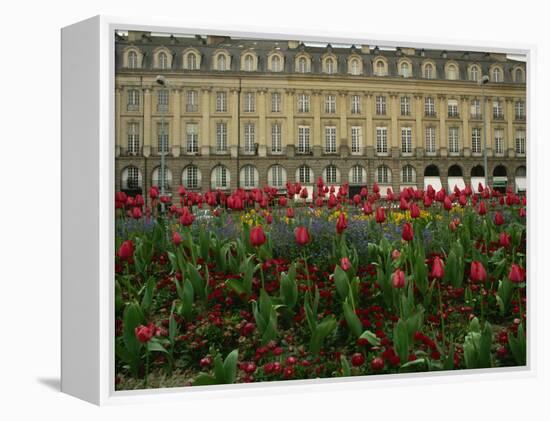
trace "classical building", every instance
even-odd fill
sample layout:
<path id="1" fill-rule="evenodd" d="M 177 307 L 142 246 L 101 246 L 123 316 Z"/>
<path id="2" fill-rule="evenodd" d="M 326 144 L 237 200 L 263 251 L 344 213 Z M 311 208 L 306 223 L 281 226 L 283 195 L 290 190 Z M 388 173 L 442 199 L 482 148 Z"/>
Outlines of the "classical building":
<path id="1" fill-rule="evenodd" d="M 159 36 L 144 32 L 130 32 L 116 36 L 116 188 L 130 192 L 146 191 L 164 179 L 166 191 L 175 195 L 180 184 L 192 190 L 251 188 L 268 184 L 283 190 L 287 180 L 313 186 L 320 175 L 329 184 L 337 185 L 349 182 L 352 192 L 365 185 L 380 184 L 382 193 L 389 187 L 396 191 L 408 186 L 423 188 L 428 184 L 449 189 L 471 183 L 475 186 L 484 182 L 484 132 L 487 132 L 488 184 L 500 187 L 511 186 L 516 190 L 526 189 L 526 71 L 524 62 L 512 60 L 504 54 L 400 48 L 384 49 L 366 46 L 333 46 L 290 41 L 255 40 L 213 36 Z M 160 172 L 161 154 L 165 161 L 165 178 Z M 477 83 L 485 74 L 490 80 L 485 84 Z"/>

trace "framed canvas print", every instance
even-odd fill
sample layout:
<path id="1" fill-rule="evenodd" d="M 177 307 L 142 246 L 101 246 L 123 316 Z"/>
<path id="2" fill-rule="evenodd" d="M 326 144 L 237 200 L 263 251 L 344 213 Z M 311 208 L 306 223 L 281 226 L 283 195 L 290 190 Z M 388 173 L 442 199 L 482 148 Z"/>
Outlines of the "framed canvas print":
<path id="1" fill-rule="evenodd" d="M 529 49 L 488 46 L 433 45 L 412 40 L 376 40 L 358 36 L 338 37 L 296 32 L 291 34 L 243 32 L 225 28 L 189 28 L 99 17 L 67 27 L 62 31 L 63 237 L 62 390 L 99 404 L 158 395 L 193 396 L 188 392 L 237 393 L 274 385 L 281 388 L 363 383 L 384 378 L 404 379 L 477 373 L 481 376 L 530 370 L 529 347 L 530 284 L 527 279 L 527 168 Z"/>

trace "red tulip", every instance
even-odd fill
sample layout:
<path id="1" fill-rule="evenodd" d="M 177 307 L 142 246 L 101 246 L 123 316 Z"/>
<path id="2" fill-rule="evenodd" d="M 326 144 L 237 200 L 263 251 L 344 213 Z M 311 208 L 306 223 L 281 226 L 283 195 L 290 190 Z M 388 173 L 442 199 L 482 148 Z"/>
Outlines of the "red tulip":
<path id="1" fill-rule="evenodd" d="M 194 219 L 194 215 L 187 209 L 189 208 L 184 208 L 183 212 L 180 218 L 180 223 L 184 226 L 189 226 L 193 223 Z"/>
<path id="2" fill-rule="evenodd" d="M 306 187 L 305 187 L 301 190 L 300 195 L 300 197 L 303 199 L 307 199 L 308 195 L 308 191 Z"/>
<path id="3" fill-rule="evenodd" d="M 361 366 L 363 365 L 365 361 L 365 357 L 360 353 L 354 353 L 351 358 L 351 362 L 352 366 L 357 367 Z"/>
<path id="4" fill-rule="evenodd" d="M 273 218 L 272 214 L 268 213 L 265 217 L 265 219 L 267 224 L 271 224 L 273 222 Z"/>
<path id="5" fill-rule="evenodd" d="M 383 208 L 380 207 L 376 209 L 376 213 L 375 218 L 377 223 L 384 223 L 386 219 L 385 213 Z"/>
<path id="6" fill-rule="evenodd" d="M 495 225 L 503 225 L 505 222 L 504 218 L 501 212 L 496 212 L 494 217 L 494 221 Z"/>
<path id="7" fill-rule="evenodd" d="M 303 226 L 302 226 L 295 228 L 295 239 L 298 245 L 307 245 L 311 240 L 311 238 L 309 232 L 307 228 Z"/>
<path id="8" fill-rule="evenodd" d="M 375 371 L 379 371 L 383 369 L 385 364 L 383 359 L 379 357 L 375 357 L 371 362 L 371 368 Z"/>
<path id="9" fill-rule="evenodd" d="M 151 199 L 155 199 L 158 198 L 159 194 L 159 192 L 158 187 L 154 186 L 150 188 L 149 195 Z"/>
<path id="10" fill-rule="evenodd" d="M 132 210 L 132 217 L 135 219 L 140 219 L 142 216 L 142 212 L 140 208 L 138 207 L 134 207 Z"/>
<path id="11" fill-rule="evenodd" d="M 279 206 L 284 207 L 286 207 L 287 203 L 287 198 L 285 196 L 281 196 L 280 198 L 279 196 Z"/>
<path id="12" fill-rule="evenodd" d="M 400 256 L 401 254 L 399 250 L 395 249 L 392 252 L 391 257 L 392 255 L 392 260 L 397 260 Z"/>
<path id="13" fill-rule="evenodd" d="M 172 236 L 172 240 L 175 246 L 177 247 L 182 242 L 182 238 L 179 232 L 178 231 L 174 231 Z"/>
<path id="14" fill-rule="evenodd" d="M 429 195 L 426 195 L 424 198 L 424 205 L 425 209 L 427 209 L 431 207 L 433 200 Z"/>
<path id="15" fill-rule="evenodd" d="M 369 202 L 365 202 L 363 206 L 363 212 L 365 215 L 369 215 L 372 214 L 372 207 L 370 203 Z"/>
<path id="16" fill-rule="evenodd" d="M 431 276 L 432 278 L 441 279 L 443 278 L 445 273 L 444 270 L 444 266 L 442 260 L 437 256 L 436 256 L 433 261 L 432 269 L 431 272 Z"/>
<path id="17" fill-rule="evenodd" d="M 452 209 L 452 203 L 448 195 L 444 199 L 443 203 L 444 205 L 444 209 L 448 211 Z"/>
<path id="18" fill-rule="evenodd" d="M 413 240 L 414 234 L 413 229 L 411 224 L 407 222 L 407 223 L 404 224 L 402 231 L 402 238 L 403 240 L 408 242 Z"/>
<path id="19" fill-rule="evenodd" d="M 405 273 L 400 269 L 396 269 L 392 276 L 392 283 L 393 287 L 398 289 L 400 288 L 404 288 L 405 286 Z"/>
<path id="20" fill-rule="evenodd" d="M 411 218 L 415 219 L 420 217 L 420 209 L 418 205 L 419 204 L 413 203 L 410 206 L 410 214 Z"/>
<path id="21" fill-rule="evenodd" d="M 526 212 L 525 207 L 524 209 L 523 207 L 519 209 L 519 216 L 523 218 L 526 217 Z"/>
<path id="22" fill-rule="evenodd" d="M 267 239 L 263 229 L 261 225 L 254 227 L 250 230 L 250 242 L 252 246 L 257 247 L 261 246 L 265 243 Z"/>
<path id="23" fill-rule="evenodd" d="M 478 214 L 482 216 L 486 214 L 487 212 L 485 204 L 484 200 L 483 202 L 482 200 L 479 204 L 478 210 Z"/>
<path id="24" fill-rule="evenodd" d="M 346 217 L 344 213 L 340 213 L 339 217 L 338 218 L 336 226 L 336 230 L 338 234 L 342 234 L 342 233 L 347 227 L 347 221 Z"/>
<path id="25" fill-rule="evenodd" d="M 290 207 L 288 209 L 287 207 L 286 216 L 289 218 L 294 218 L 294 209 Z"/>
<path id="26" fill-rule="evenodd" d="M 373 193 L 378 194 L 380 191 L 378 184 L 375 182 L 373 185 Z"/>
<path id="27" fill-rule="evenodd" d="M 499 236 L 499 245 L 502 247 L 506 248 L 510 245 L 510 241 L 511 237 L 510 234 L 508 234 L 504 232 L 501 232 Z"/>
<path id="28" fill-rule="evenodd" d="M 342 257 L 340 263 L 341 268 L 345 271 L 348 271 L 352 266 L 352 265 L 348 257 Z"/>
<path id="29" fill-rule="evenodd" d="M 118 255 L 121 260 L 126 260 L 130 259 L 133 255 L 134 251 L 133 242 L 130 240 L 125 240 L 121 245 L 119 249 Z"/>
<path id="30" fill-rule="evenodd" d="M 401 197 L 400 202 L 400 210 L 404 211 L 410 208 L 407 202 L 404 197 Z"/>
<path id="31" fill-rule="evenodd" d="M 353 202 L 356 206 L 360 204 L 361 202 L 361 195 L 357 194 L 356 193 L 353 197 Z"/>
<path id="32" fill-rule="evenodd" d="M 472 261 L 470 271 L 470 279 L 475 282 L 483 282 L 487 279 L 487 274 L 485 269 L 482 263 L 478 261 Z"/>
<path id="33" fill-rule="evenodd" d="M 508 277 L 510 281 L 516 283 L 520 283 L 524 282 L 525 278 L 525 273 L 523 269 L 518 265 L 514 263 L 514 264 L 511 265 L 510 271 Z"/>
<path id="34" fill-rule="evenodd" d="M 467 198 L 465 194 L 460 194 L 459 197 L 459 203 L 463 208 L 467 203 Z"/>
<path id="35" fill-rule="evenodd" d="M 156 326 L 152 323 L 151 322 L 148 326 L 140 325 L 135 328 L 135 335 L 137 339 L 140 343 L 146 343 L 150 341 L 154 335 L 156 331 Z"/>

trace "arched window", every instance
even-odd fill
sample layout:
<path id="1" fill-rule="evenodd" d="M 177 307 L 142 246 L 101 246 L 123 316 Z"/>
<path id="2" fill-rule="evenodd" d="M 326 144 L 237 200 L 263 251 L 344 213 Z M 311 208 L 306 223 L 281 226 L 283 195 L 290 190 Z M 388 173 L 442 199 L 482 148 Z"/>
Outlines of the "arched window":
<path id="1" fill-rule="evenodd" d="M 335 165 L 330 165 L 326 167 L 325 167 L 323 171 L 323 178 L 326 184 L 334 184 L 339 183 L 339 171 Z"/>
<path id="2" fill-rule="evenodd" d="M 493 176 L 496 177 L 505 177 L 507 176 L 507 172 L 506 167 L 505 167 L 502 165 L 498 165 L 494 168 L 493 172 Z"/>
<path id="3" fill-rule="evenodd" d="M 500 68 L 498 67 L 494 67 L 492 71 L 492 78 L 494 82 L 502 82 L 502 72 Z"/>
<path id="4" fill-rule="evenodd" d="M 406 78 L 410 77 L 410 70 L 409 65 L 407 62 L 403 62 L 402 64 L 401 62 L 400 72 L 402 77 Z"/>
<path id="5" fill-rule="evenodd" d="M 226 62 L 226 58 L 224 54 L 219 54 L 217 58 L 217 70 L 221 71 L 225 71 L 226 69 L 227 64 Z"/>
<path id="6" fill-rule="evenodd" d="M 358 59 L 355 58 L 350 61 L 350 73 L 353 75 L 360 75 L 361 70 L 360 69 L 360 63 Z"/>
<path id="7" fill-rule="evenodd" d="M 304 184 L 312 184 L 313 182 L 313 172 L 311 168 L 306 165 L 302 165 L 297 169 L 296 176 L 296 180 L 301 183 Z"/>
<path id="8" fill-rule="evenodd" d="M 515 173 L 516 177 L 526 177 L 526 168 L 525 166 L 521 166 L 517 168 Z"/>
<path id="9" fill-rule="evenodd" d="M 524 77 L 523 70 L 519 68 L 518 67 L 515 71 L 515 82 L 520 82 L 518 83 L 524 82 Z"/>
<path id="10" fill-rule="evenodd" d="M 163 70 L 168 68 L 168 57 L 166 53 L 164 52 L 160 52 L 158 55 L 158 65 L 160 69 L 164 69 Z"/>
<path id="11" fill-rule="evenodd" d="M 471 171 L 471 176 L 474 177 L 484 177 L 485 174 L 483 166 L 479 165 L 477 165 L 473 167 Z"/>
<path id="12" fill-rule="evenodd" d="M 335 71 L 335 67 L 334 60 L 331 58 L 327 58 L 325 64 L 325 70 L 327 74 L 333 74 Z"/>
<path id="13" fill-rule="evenodd" d="M 391 182 L 391 172 L 390 168 L 385 165 L 380 165 L 376 170 L 376 179 L 377 183 L 382 184 L 390 184 Z"/>
<path id="14" fill-rule="evenodd" d="M 246 71 L 253 71 L 254 69 L 254 59 L 252 55 L 249 54 L 244 57 L 244 64 L 243 69 Z"/>
<path id="15" fill-rule="evenodd" d="M 378 76 L 385 76 L 386 74 L 386 69 L 385 64 L 383 60 L 379 60 L 376 62 L 375 69 L 375 74 Z"/>
<path id="16" fill-rule="evenodd" d="M 122 190 L 137 190 L 142 188 L 142 176 L 141 172 L 137 167 L 133 166 L 129 166 L 124 168 L 122 172 L 121 187 Z"/>
<path id="17" fill-rule="evenodd" d="M 431 63 L 427 63 L 424 67 L 424 78 L 428 79 L 432 79 L 435 77 L 434 73 L 434 69 L 432 64 Z"/>
<path id="18" fill-rule="evenodd" d="M 197 70 L 198 66 L 197 65 L 197 56 L 193 53 L 189 53 L 187 56 L 187 69 L 190 70 Z"/>
<path id="19" fill-rule="evenodd" d="M 271 59 L 271 71 L 276 72 L 282 71 L 281 70 L 281 58 L 278 56 L 280 55 L 273 55 Z"/>
<path id="20" fill-rule="evenodd" d="M 140 149 L 139 127 L 139 123 L 133 122 L 128 124 L 128 142 L 127 147 L 128 151 L 128 155 L 136 155 L 139 153 Z"/>
<path id="21" fill-rule="evenodd" d="M 438 167 L 435 165 L 430 165 L 425 168 L 424 175 L 426 177 L 439 177 L 440 175 L 440 173 Z"/>
<path id="22" fill-rule="evenodd" d="M 409 165 L 405 165 L 402 169 L 401 179 L 402 183 L 406 183 L 411 184 L 416 182 L 416 172 L 413 166 Z"/>
<path id="23" fill-rule="evenodd" d="M 134 51 L 130 51 L 128 54 L 128 68 L 133 69 L 138 68 L 138 56 L 136 52 Z"/>
<path id="24" fill-rule="evenodd" d="M 365 185 L 366 183 L 366 171 L 364 167 L 360 165 L 356 164 L 358 165 L 355 165 L 351 168 L 349 176 L 350 184 L 355 185 Z"/>
<path id="25" fill-rule="evenodd" d="M 211 173 L 211 185 L 212 189 L 228 189 L 230 186 L 230 172 L 226 167 L 222 165 L 217 165 L 219 166 L 214 167 Z"/>
<path id="26" fill-rule="evenodd" d="M 457 80 L 458 78 L 458 71 L 456 66 L 452 64 L 448 66 L 447 73 L 447 79 L 450 80 Z"/>
<path id="27" fill-rule="evenodd" d="M 286 170 L 282 165 L 276 164 L 269 168 L 268 173 L 268 185 L 280 189 L 284 187 L 287 181 L 287 175 Z"/>
<path id="28" fill-rule="evenodd" d="M 191 164 L 184 168 L 182 175 L 182 185 L 187 189 L 193 190 L 194 189 L 200 189 L 201 185 L 201 173 L 197 166 Z"/>
<path id="29" fill-rule="evenodd" d="M 308 67 L 307 60 L 305 57 L 300 57 L 298 63 L 298 72 L 302 73 L 306 73 L 308 71 Z"/>
<path id="30" fill-rule="evenodd" d="M 164 177 L 162 177 L 162 172 L 161 174 L 160 165 L 153 170 L 152 177 L 152 185 L 156 186 L 162 190 L 162 184 L 164 180 L 164 190 L 169 191 L 172 184 L 172 173 L 170 169 L 166 167 L 164 169 Z"/>
<path id="31" fill-rule="evenodd" d="M 478 67 L 474 65 L 475 66 L 471 66 L 470 71 L 469 77 L 470 81 L 476 81 L 476 83 L 479 79 L 479 76 L 480 72 Z"/>
<path id="32" fill-rule="evenodd" d="M 240 183 L 243 188 L 248 189 L 254 188 L 258 186 L 259 178 L 258 171 L 255 166 L 250 165 L 246 165 L 241 168 L 240 173 Z"/>
<path id="33" fill-rule="evenodd" d="M 453 165 L 449 167 L 448 172 L 448 176 L 451 177 L 462 177 L 463 175 L 462 168 L 458 165 Z"/>

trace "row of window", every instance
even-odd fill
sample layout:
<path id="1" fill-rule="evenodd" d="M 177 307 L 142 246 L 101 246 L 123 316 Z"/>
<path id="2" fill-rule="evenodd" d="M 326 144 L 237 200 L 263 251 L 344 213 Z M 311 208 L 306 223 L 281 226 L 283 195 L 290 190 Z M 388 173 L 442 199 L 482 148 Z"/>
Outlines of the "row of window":
<path id="1" fill-rule="evenodd" d="M 122 173 L 122 190 L 133 190 L 142 188 L 142 173 L 136 166 L 127 166 Z M 212 189 L 229 189 L 231 176 L 229 169 L 222 164 L 212 168 L 210 184 Z M 200 189 L 202 185 L 202 175 L 200 169 L 194 165 L 187 165 L 182 172 L 181 184 L 188 189 Z M 285 187 L 288 178 L 286 168 L 278 164 L 270 166 L 267 172 L 268 185 L 281 189 Z M 256 167 L 252 165 L 245 165 L 240 170 L 240 186 L 247 189 L 259 186 L 259 173 Z M 163 181 L 166 190 L 171 190 L 173 178 L 170 168 L 166 168 L 163 178 L 159 167 L 155 167 L 152 174 L 152 184 L 160 187 Z M 349 171 L 348 178 L 351 185 L 365 185 L 367 177 L 366 169 L 361 165 L 355 165 Z M 314 183 L 315 179 L 313 170 L 308 165 L 302 165 L 296 169 L 295 180 L 305 185 L 310 185 Z M 341 180 L 340 170 L 334 165 L 329 165 L 322 170 L 323 180 L 328 184 L 339 184 Z M 381 184 L 390 184 L 392 179 L 391 169 L 385 165 L 381 165 L 376 169 L 375 180 Z M 416 170 L 412 165 L 407 165 L 402 168 L 401 175 L 401 183 L 416 183 Z"/>
<path id="2" fill-rule="evenodd" d="M 230 189 L 231 173 L 226 166 L 219 164 L 212 169 L 210 175 L 210 189 Z M 134 166 L 128 166 L 122 170 L 121 189 L 126 190 L 135 190 L 143 187 L 141 170 Z M 181 177 L 181 184 L 188 189 L 195 190 L 202 188 L 202 173 L 196 165 L 190 164 L 183 169 Z M 284 189 L 288 179 L 286 168 L 279 164 L 273 164 L 267 171 L 267 184 L 278 189 Z M 259 174 L 258 169 L 252 165 L 245 165 L 240 170 L 240 186 L 247 189 L 260 187 Z M 364 166 L 357 164 L 349 169 L 348 180 L 351 185 L 365 186 L 367 182 L 367 172 Z M 170 168 L 165 168 L 163 178 L 159 167 L 155 167 L 152 174 L 152 184 L 160 187 L 164 181 L 165 190 L 170 191 L 172 186 L 173 177 Z M 304 164 L 297 168 L 295 174 L 295 181 L 299 182 L 304 185 L 311 185 L 315 183 L 316 179 L 312 168 Z M 342 182 L 339 168 L 332 164 L 325 167 L 322 171 L 322 179 L 329 185 L 339 184 Z M 375 169 L 375 181 L 380 184 L 392 184 L 392 171 L 388 166 L 383 164 Z M 407 164 L 402 167 L 400 173 L 400 182 L 404 184 L 415 184 L 417 180 L 416 170 L 414 166 Z M 424 177 L 439 177 L 439 169 L 434 165 L 429 165 L 424 170 Z M 457 165 L 452 165 L 447 172 L 449 177 L 463 177 L 462 169 Z M 493 176 L 507 176 L 507 169 L 500 164 L 493 170 Z M 471 177 L 484 177 L 483 167 L 479 165 L 472 168 Z M 526 171 L 524 166 L 519 166 L 516 171 L 516 177 L 525 177 Z"/>
<path id="3" fill-rule="evenodd" d="M 258 148 L 255 123 L 247 122 L 244 126 L 244 142 L 242 151 L 246 154 L 256 154 Z M 186 126 L 185 151 L 190 154 L 195 154 L 199 152 L 199 128 L 197 123 L 188 123 Z M 140 132 L 139 123 L 131 122 L 128 126 L 127 150 L 129 155 L 137 155 L 140 151 Z M 301 154 L 308 154 L 312 153 L 311 144 L 311 127 L 306 125 L 299 125 L 298 132 L 297 152 Z M 216 125 L 216 138 L 215 153 L 228 153 L 228 136 L 227 123 L 219 121 Z M 337 154 L 337 126 L 324 126 L 324 154 Z M 276 122 L 271 124 L 271 141 L 270 150 L 272 154 L 283 153 L 283 133 L 281 123 Z M 376 137 L 376 153 L 381 156 L 389 154 L 388 143 L 388 127 L 378 125 L 375 129 Z M 169 153 L 169 132 L 168 123 L 162 122 L 157 124 L 158 153 Z M 412 127 L 401 127 L 401 152 L 404 156 L 413 154 L 413 132 Z M 351 126 L 351 153 L 362 154 L 363 148 L 363 126 Z M 448 153 L 457 155 L 460 153 L 459 138 L 459 127 L 450 126 L 448 130 Z M 436 154 L 436 127 L 425 127 L 425 150 L 427 154 Z M 482 129 L 474 126 L 471 130 L 471 151 L 475 154 L 482 154 Z M 505 152 L 504 130 L 500 128 L 494 128 L 494 153 L 502 156 Z M 525 154 L 526 141 L 525 130 L 518 128 L 515 132 L 515 153 L 521 155 Z"/>
<path id="4" fill-rule="evenodd" d="M 186 112 L 199 112 L 199 95 L 197 90 L 187 90 L 186 95 Z M 140 111 L 140 91 L 136 89 L 129 89 L 127 93 L 127 111 Z M 167 112 L 169 107 L 169 92 L 166 88 L 157 91 L 157 112 Z M 243 95 L 243 112 L 248 113 L 256 112 L 256 93 L 246 91 Z M 310 94 L 300 93 L 297 97 L 297 113 L 311 113 L 311 108 Z M 216 94 L 216 112 L 228 112 L 228 92 L 219 90 Z M 324 96 L 324 114 L 337 114 L 337 104 L 336 95 L 330 94 Z M 424 114 L 428 117 L 437 117 L 435 97 L 427 96 L 424 100 Z M 350 114 L 362 114 L 362 109 L 361 95 L 349 95 Z M 412 101 L 410 96 L 400 96 L 400 116 L 410 116 L 412 111 Z M 375 113 L 382 116 L 387 114 L 387 98 L 383 95 L 376 95 L 375 100 Z M 459 103 L 458 99 L 447 99 L 447 116 L 453 118 L 460 118 Z M 280 92 L 272 92 L 271 96 L 270 107 L 271 112 L 278 113 L 282 111 L 282 96 Z M 497 99 L 492 101 L 493 119 L 504 119 L 504 112 L 503 101 Z M 517 99 L 514 104 L 515 120 L 525 120 L 525 102 Z M 470 103 L 470 118 L 481 118 L 481 100 L 473 99 Z"/>
<path id="5" fill-rule="evenodd" d="M 226 71 L 231 69 L 232 56 L 226 50 L 219 50 L 213 54 L 211 70 L 220 71 Z M 159 49 L 153 56 L 153 67 L 162 70 L 167 70 L 173 68 L 173 54 L 167 50 Z M 188 49 L 183 54 L 182 69 L 187 70 L 201 70 L 201 55 L 196 49 Z M 294 71 L 298 73 L 312 73 L 313 58 L 305 52 L 299 52 L 294 59 Z M 285 67 L 285 58 L 281 51 L 272 51 L 267 58 L 267 70 L 271 72 L 283 72 Z M 133 47 L 125 51 L 125 67 L 135 69 L 143 67 L 143 54 L 137 48 Z M 258 58 L 254 51 L 243 52 L 240 61 L 240 70 L 248 72 L 259 71 Z M 330 75 L 338 74 L 338 58 L 330 53 L 321 57 L 321 72 Z M 347 58 L 346 73 L 353 75 L 364 75 L 363 62 L 360 56 L 353 54 Z M 372 74 L 376 76 L 390 76 L 388 60 L 384 57 L 376 57 L 373 62 Z M 412 62 L 406 58 L 401 58 L 398 62 L 396 75 L 405 78 L 410 78 L 415 76 Z M 427 60 L 422 63 L 419 76 L 426 79 L 434 79 L 438 77 L 435 63 Z M 476 82 L 482 77 L 481 65 L 471 63 L 467 68 L 467 73 L 463 79 Z M 444 68 L 444 78 L 448 80 L 461 80 L 458 64 L 450 62 Z M 490 67 L 490 80 L 498 83 L 504 81 L 504 71 L 501 65 L 495 64 Z M 512 72 L 513 80 L 519 83 L 525 82 L 525 74 L 523 68 L 515 67 Z"/>

